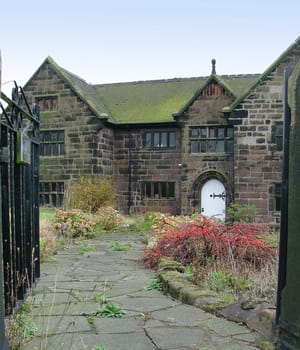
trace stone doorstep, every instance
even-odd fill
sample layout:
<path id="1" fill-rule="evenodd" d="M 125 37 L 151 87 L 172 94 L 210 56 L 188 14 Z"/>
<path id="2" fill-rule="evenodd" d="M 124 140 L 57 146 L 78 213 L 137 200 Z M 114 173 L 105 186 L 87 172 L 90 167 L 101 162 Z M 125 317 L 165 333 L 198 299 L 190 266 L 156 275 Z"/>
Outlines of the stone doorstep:
<path id="1" fill-rule="evenodd" d="M 191 283 L 188 278 L 184 273 L 178 271 L 177 264 L 176 267 L 168 266 L 170 270 L 168 268 L 158 269 L 158 276 L 164 287 L 164 291 L 173 297 L 180 300 L 184 303 L 198 307 L 203 310 L 225 318 L 231 321 L 244 324 L 250 329 L 257 332 L 259 336 L 257 341 L 266 349 L 274 349 L 273 341 L 277 338 L 276 331 L 274 324 L 276 309 L 274 306 L 265 302 L 261 302 L 247 309 L 248 310 L 243 309 L 243 304 L 248 300 L 245 298 L 228 305 L 224 301 L 216 292 L 209 290 L 202 289 Z"/>

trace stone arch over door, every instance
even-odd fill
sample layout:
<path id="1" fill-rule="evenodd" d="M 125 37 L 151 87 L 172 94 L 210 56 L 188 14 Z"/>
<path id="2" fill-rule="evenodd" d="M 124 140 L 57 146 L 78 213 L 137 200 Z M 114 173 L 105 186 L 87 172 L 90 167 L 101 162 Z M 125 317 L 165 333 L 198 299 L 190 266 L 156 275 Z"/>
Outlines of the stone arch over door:
<path id="1" fill-rule="evenodd" d="M 191 202 L 194 208 L 193 211 L 205 214 L 208 216 L 214 216 L 218 217 L 222 220 L 226 219 L 225 218 L 225 210 L 229 203 L 232 195 L 230 188 L 229 182 L 226 176 L 216 171 L 206 171 L 197 178 L 193 184 L 190 196 L 192 200 Z M 215 213 L 208 206 L 214 205 L 214 200 L 216 209 Z M 207 199 L 210 203 L 206 202 Z"/>

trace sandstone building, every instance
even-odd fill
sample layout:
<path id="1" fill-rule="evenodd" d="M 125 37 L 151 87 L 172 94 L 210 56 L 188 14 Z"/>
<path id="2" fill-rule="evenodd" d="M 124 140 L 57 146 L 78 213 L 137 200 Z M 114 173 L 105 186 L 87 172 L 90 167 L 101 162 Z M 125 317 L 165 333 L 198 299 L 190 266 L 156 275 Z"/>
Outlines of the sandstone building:
<path id="1" fill-rule="evenodd" d="M 29 101 L 38 103 L 41 109 L 40 197 L 42 205 L 60 206 L 62 202 L 65 188 L 72 179 L 90 174 L 102 174 L 111 176 L 118 195 L 119 209 L 125 213 L 140 213 L 152 210 L 158 210 L 175 214 L 187 214 L 199 212 L 224 218 L 224 211 L 230 202 L 254 204 L 258 210 L 256 221 L 278 225 L 280 207 L 284 117 L 288 107 L 285 92 L 286 81 L 285 74 L 287 70 L 292 70 L 300 58 L 300 38 L 298 38 L 282 55 L 260 75 L 217 75 L 214 59 L 210 76 L 204 77 L 93 85 L 89 84 L 79 77 L 59 66 L 51 57 L 47 57 L 23 88 Z"/>

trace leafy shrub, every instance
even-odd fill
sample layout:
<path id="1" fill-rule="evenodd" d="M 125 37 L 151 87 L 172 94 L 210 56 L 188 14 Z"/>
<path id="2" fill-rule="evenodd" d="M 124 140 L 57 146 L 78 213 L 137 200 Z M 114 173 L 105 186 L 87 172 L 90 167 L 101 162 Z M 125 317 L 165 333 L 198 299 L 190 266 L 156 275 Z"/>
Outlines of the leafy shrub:
<path id="1" fill-rule="evenodd" d="M 73 209 L 80 209 L 86 212 L 94 213 L 100 208 L 105 206 L 109 206 L 113 205 L 114 201 L 114 192 L 112 182 L 106 178 L 99 176 L 84 176 L 86 177 L 81 177 L 72 181 L 68 187 L 65 196 L 65 200 L 64 204 L 66 208 Z"/>
<path id="2" fill-rule="evenodd" d="M 231 223 L 234 222 L 253 222 L 253 218 L 255 217 L 257 210 L 254 204 L 245 204 L 231 203 L 226 210 L 226 218 L 227 222 Z"/>
<path id="3" fill-rule="evenodd" d="M 103 207 L 98 209 L 95 215 L 95 219 L 98 226 L 103 230 L 108 231 L 112 231 L 119 228 L 124 227 L 125 223 L 125 219 L 124 218 L 120 213 L 120 212 L 112 207 L 108 206 L 109 207 Z"/>
<path id="4" fill-rule="evenodd" d="M 261 267 L 267 258 L 274 255 L 277 251 L 258 238 L 259 233 L 267 231 L 266 226 L 247 223 L 239 223 L 227 225 L 213 221 L 201 215 L 194 218 L 190 218 L 189 221 L 175 226 L 163 225 L 162 234 L 158 237 L 157 242 L 154 246 L 146 250 L 143 259 L 146 266 L 154 268 L 162 257 L 170 257 L 184 265 L 194 264 L 204 266 L 218 259 L 227 264 L 237 264 L 250 265 L 256 268 Z M 158 233 L 154 232 L 155 236 Z"/>
<path id="5" fill-rule="evenodd" d="M 81 210 L 77 209 L 65 211 L 57 209 L 55 215 L 54 222 L 53 226 L 58 234 L 59 235 L 72 238 L 83 237 L 89 237 L 93 236 L 93 232 L 95 228 L 96 223 L 92 220 L 90 216 Z"/>

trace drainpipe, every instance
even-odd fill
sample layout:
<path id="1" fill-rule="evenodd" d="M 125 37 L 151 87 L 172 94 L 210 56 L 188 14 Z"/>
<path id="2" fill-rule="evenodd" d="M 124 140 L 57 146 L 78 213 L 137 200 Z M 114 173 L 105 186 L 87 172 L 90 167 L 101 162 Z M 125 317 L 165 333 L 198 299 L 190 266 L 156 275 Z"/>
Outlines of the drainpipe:
<path id="1" fill-rule="evenodd" d="M 132 128 L 128 127 L 128 142 L 129 152 L 128 157 L 129 155 L 128 164 L 128 205 L 127 203 L 128 209 L 128 215 L 130 215 L 131 209 L 132 195 L 131 191 L 132 193 L 132 138 L 131 129 Z"/>

